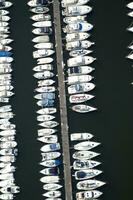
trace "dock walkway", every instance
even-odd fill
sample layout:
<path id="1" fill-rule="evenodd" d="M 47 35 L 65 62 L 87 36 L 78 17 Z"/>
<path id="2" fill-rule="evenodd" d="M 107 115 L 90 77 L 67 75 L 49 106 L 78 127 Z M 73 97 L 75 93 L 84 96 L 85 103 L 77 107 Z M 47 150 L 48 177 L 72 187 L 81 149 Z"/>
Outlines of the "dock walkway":
<path id="1" fill-rule="evenodd" d="M 62 44 L 61 28 L 60 13 L 60 4 L 58 0 L 54 0 L 53 3 L 54 22 L 55 26 L 55 35 L 56 49 L 57 65 L 58 77 L 59 91 L 60 99 L 59 97 L 60 103 L 60 108 L 61 126 L 62 144 L 63 155 L 64 171 L 65 192 L 65 199 L 68 200 L 72 200 L 72 189 L 71 176 L 70 159 L 69 144 L 68 125 L 67 113 L 66 96 L 65 88 L 64 75 L 64 65 L 63 61 Z"/>

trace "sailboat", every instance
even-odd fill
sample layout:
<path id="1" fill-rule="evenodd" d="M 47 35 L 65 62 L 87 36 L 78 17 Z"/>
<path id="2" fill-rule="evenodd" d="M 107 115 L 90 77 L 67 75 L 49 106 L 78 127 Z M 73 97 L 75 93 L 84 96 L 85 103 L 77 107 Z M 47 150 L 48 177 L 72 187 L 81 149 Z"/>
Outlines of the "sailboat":
<path id="1" fill-rule="evenodd" d="M 83 180 L 93 178 L 101 174 L 102 172 L 102 171 L 95 169 L 87 169 L 89 170 L 84 170 L 76 171 L 75 174 L 75 179 L 78 180 Z"/>
<path id="2" fill-rule="evenodd" d="M 77 189 L 82 190 L 93 190 L 102 186 L 106 184 L 106 183 L 101 181 L 95 180 L 84 180 L 86 181 L 81 181 L 77 183 Z"/>
<path id="3" fill-rule="evenodd" d="M 80 192 L 76 193 L 76 200 L 86 200 L 89 199 L 87 200 L 91 199 L 89 200 L 99 198 L 102 194 L 103 193 L 97 190 L 91 190 L 93 191 Z"/>
<path id="4" fill-rule="evenodd" d="M 71 156 L 75 159 L 80 160 L 84 160 L 91 159 L 100 155 L 100 154 L 95 152 L 89 151 L 77 151 Z"/>
<path id="5" fill-rule="evenodd" d="M 80 113 L 86 113 L 90 112 L 95 111 L 98 109 L 87 105 L 81 104 L 80 105 L 78 104 L 73 106 L 72 105 L 72 110 L 77 112 Z"/>
<path id="6" fill-rule="evenodd" d="M 85 142 L 81 142 L 79 143 L 74 145 L 74 149 L 77 150 L 83 150 L 84 151 L 89 150 L 98 146 L 99 145 L 101 144 L 97 142 L 87 141 L 83 141 Z"/>

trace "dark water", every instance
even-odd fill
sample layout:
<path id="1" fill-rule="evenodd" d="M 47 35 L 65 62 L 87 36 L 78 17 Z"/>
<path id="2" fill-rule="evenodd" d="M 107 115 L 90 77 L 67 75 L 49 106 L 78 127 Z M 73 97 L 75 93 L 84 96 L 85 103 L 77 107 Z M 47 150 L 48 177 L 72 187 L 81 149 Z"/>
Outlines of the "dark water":
<path id="1" fill-rule="evenodd" d="M 101 199 L 112 200 L 125 200 L 132 199 L 132 182 L 133 178 L 132 167 L 133 161 L 132 157 L 133 135 L 133 121 L 132 117 L 133 109 L 132 103 L 133 101 L 133 87 L 129 84 L 133 79 L 133 71 L 131 67 L 132 63 L 124 58 L 130 52 L 125 48 L 132 40 L 132 35 L 126 31 L 127 26 L 132 22 L 126 15 L 128 9 L 124 8 L 128 1 L 120 0 L 102 0 L 100 1 L 92 1 L 91 4 L 94 9 L 88 20 L 95 25 L 92 38 L 96 43 L 93 55 L 97 57 L 97 61 L 94 65 L 96 69 L 94 73 L 96 88 L 93 92 L 97 97 L 89 103 L 92 105 L 98 107 L 98 112 L 84 115 L 76 114 L 69 109 L 69 126 L 70 132 L 81 131 L 89 131 L 95 135 L 95 141 L 99 141 L 103 144 L 95 150 L 103 154 L 96 160 L 102 161 L 102 165 L 98 168 L 104 171 L 104 174 L 98 178 L 106 181 L 108 185 L 100 189 L 105 193 Z M 14 50 L 14 73 L 13 71 L 15 90 L 16 95 L 12 101 L 14 104 L 14 110 L 16 114 L 16 121 L 18 129 L 17 140 L 18 142 L 19 154 L 16 165 L 17 165 L 16 179 L 21 188 L 21 193 L 17 195 L 16 199 L 23 200 L 34 200 L 42 198 L 41 196 L 42 190 L 42 184 L 39 182 L 40 174 L 38 173 L 41 168 L 38 164 L 40 160 L 40 144 L 36 141 L 37 133 L 37 127 L 35 110 L 37 109 L 33 96 L 33 92 L 35 87 L 35 81 L 32 75 L 33 74 L 32 69 L 35 64 L 32 58 L 32 43 L 30 42 L 33 36 L 31 32 L 32 27 L 31 24 L 29 11 L 25 1 L 17 1 L 13 0 L 14 6 L 11 10 L 11 15 L 12 19 L 11 24 L 12 38 L 15 39 L 13 46 Z"/>

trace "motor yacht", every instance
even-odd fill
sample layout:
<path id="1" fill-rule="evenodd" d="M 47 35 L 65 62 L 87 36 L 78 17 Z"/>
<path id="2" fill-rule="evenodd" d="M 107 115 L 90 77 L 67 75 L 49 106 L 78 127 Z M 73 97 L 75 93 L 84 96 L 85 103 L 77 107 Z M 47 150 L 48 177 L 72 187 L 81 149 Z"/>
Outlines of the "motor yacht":
<path id="1" fill-rule="evenodd" d="M 70 137 L 71 141 L 76 141 L 89 140 L 94 137 L 93 136 L 91 133 L 71 133 Z"/>
<path id="2" fill-rule="evenodd" d="M 38 65 L 32 69 L 35 71 L 38 72 L 49 71 L 53 70 L 53 65 L 51 64 L 45 64 L 41 65 Z"/>
<path id="3" fill-rule="evenodd" d="M 91 150 L 93 148 L 97 147 L 97 146 L 101 144 L 97 142 L 85 141 L 84 142 L 80 142 L 80 143 L 74 145 L 74 149 L 77 150 L 84 150 L 82 151 Z"/>
<path id="4" fill-rule="evenodd" d="M 44 129 L 39 129 L 38 132 L 38 136 L 41 137 L 46 135 L 50 135 L 55 133 L 56 131 L 57 133 L 57 130 L 52 128 L 46 129 L 48 128 L 42 128 Z"/>
<path id="5" fill-rule="evenodd" d="M 40 27 L 38 28 L 43 27 L 51 27 L 52 26 L 52 22 L 50 20 L 48 21 L 41 21 L 37 22 L 39 21 L 33 23 L 32 25 L 35 27 Z"/>
<path id="6" fill-rule="evenodd" d="M 64 17 L 63 22 L 64 20 L 64 23 L 68 24 L 72 23 L 81 22 L 85 22 L 86 21 L 87 15 L 83 15 L 83 16 L 80 15 L 78 16 Z"/>
<path id="7" fill-rule="evenodd" d="M 69 6 L 65 8 L 62 12 L 62 15 L 65 16 L 74 16 L 85 15 L 91 12 L 92 10 L 93 9 L 89 6 L 84 5 L 86 6 L 79 6 L 75 5 L 73 6 Z"/>
<path id="8" fill-rule="evenodd" d="M 92 24 L 85 22 L 74 22 L 76 23 L 71 23 L 66 25 L 65 28 L 63 28 L 64 33 L 68 33 L 81 32 L 87 32 L 91 30 L 92 30 L 93 26 Z"/>
<path id="9" fill-rule="evenodd" d="M 55 116 L 51 115 L 47 115 L 49 114 L 45 115 L 41 115 L 37 116 L 37 121 L 47 121 L 51 120 L 55 118 Z"/>
<path id="10" fill-rule="evenodd" d="M 70 103 L 82 103 L 87 101 L 95 97 L 92 95 L 87 94 L 83 93 L 80 94 L 70 95 L 69 100 Z"/>
<path id="11" fill-rule="evenodd" d="M 91 169 L 101 164 L 101 163 L 96 161 L 90 160 L 77 160 L 73 162 L 73 166 L 74 170 L 80 170 L 87 169 Z"/>
<path id="12" fill-rule="evenodd" d="M 46 184 L 47 183 L 58 183 L 60 179 L 59 176 L 45 176 L 40 179 L 41 182 Z"/>
<path id="13" fill-rule="evenodd" d="M 95 68 L 88 66 L 76 66 L 74 67 L 68 68 L 68 75 L 71 76 L 75 76 L 84 74 L 88 74 L 94 71 L 95 69 Z"/>
<path id="14" fill-rule="evenodd" d="M 38 21 L 36 22 L 40 21 L 44 21 L 51 20 L 51 15 L 47 14 L 36 14 L 34 15 L 30 18 L 34 21 Z"/>
<path id="15" fill-rule="evenodd" d="M 35 48 L 40 49 L 53 49 L 53 43 L 47 42 L 49 43 L 44 42 L 46 43 L 38 43 L 34 45 Z"/>
<path id="16" fill-rule="evenodd" d="M 54 50 L 46 49 L 39 49 L 41 50 L 34 51 L 33 54 L 33 58 L 38 58 L 47 57 L 53 54 L 54 54 L 55 51 Z"/>
<path id="17" fill-rule="evenodd" d="M 71 94 L 79 93 L 88 92 L 94 89 L 95 88 L 95 84 L 91 83 L 81 83 L 79 84 L 75 84 L 68 87 L 68 93 Z M 81 109 L 79 106 L 78 108 L 81 110 Z M 75 110 L 75 107 L 74 108 Z"/>
<path id="18" fill-rule="evenodd" d="M 50 41 L 50 37 L 47 35 L 40 35 L 42 36 L 38 36 L 32 39 L 32 42 L 36 43 L 40 43 L 49 42 Z"/>
<path id="19" fill-rule="evenodd" d="M 40 163 L 41 166 L 42 164 L 42 166 L 51 168 L 59 166 L 61 164 L 60 160 L 56 159 L 57 160 L 47 160 Z"/>
<path id="20" fill-rule="evenodd" d="M 50 78 L 54 76 L 54 73 L 53 73 L 49 71 L 44 71 L 42 72 L 38 72 L 33 75 L 35 78 L 40 79 L 45 79 Z"/>
<path id="21" fill-rule="evenodd" d="M 87 65 L 90 64 L 96 60 L 96 58 L 89 56 L 76 56 L 78 57 L 70 58 L 68 59 L 67 62 L 68 67 L 72 67 L 77 66 Z"/>
<path id="22" fill-rule="evenodd" d="M 44 14 L 48 12 L 49 10 L 49 8 L 48 7 L 36 6 L 38 7 L 31 8 L 30 11 L 36 14 Z"/>
<path id="23" fill-rule="evenodd" d="M 94 42 L 91 42 L 87 40 L 79 41 L 81 40 L 75 40 L 77 41 L 69 42 L 66 44 L 66 50 L 70 51 L 77 50 L 81 48 L 82 49 L 87 49 L 91 47 L 93 44 L 94 46 Z"/>
<path id="24" fill-rule="evenodd" d="M 59 152 L 47 152 L 49 153 L 45 152 L 47 153 L 41 153 L 42 159 L 42 161 L 48 160 L 52 160 L 57 158 L 61 156 L 61 153 Z M 41 170 L 40 173 L 45 174 L 43 170 Z"/>
<path id="25" fill-rule="evenodd" d="M 94 77 L 93 77 L 90 75 L 80 75 L 76 76 L 68 76 L 67 83 L 69 85 L 73 84 L 86 82 L 90 82 Z"/>
<path id="26" fill-rule="evenodd" d="M 86 113 L 94 111 L 98 110 L 97 109 L 97 108 L 89 106 L 84 104 L 79 104 L 81 105 L 78 104 L 73 106 L 72 105 L 72 110 L 79 113 Z"/>
<path id="27" fill-rule="evenodd" d="M 59 123 L 55 121 L 45 121 L 47 122 L 43 122 L 39 124 L 41 126 L 47 128 L 53 128 L 59 125 Z"/>
<path id="28" fill-rule="evenodd" d="M 49 86 L 53 85 L 55 82 L 55 81 L 51 79 L 48 79 L 44 80 L 38 81 L 38 87 Z"/>
<path id="29" fill-rule="evenodd" d="M 57 112 L 57 109 L 53 107 L 54 108 L 50 107 L 52 108 L 43 108 L 37 111 L 38 114 L 53 114 Z"/>
<path id="30" fill-rule="evenodd" d="M 50 57 L 45 57 L 47 58 L 41 58 L 37 59 L 37 64 L 41 64 L 39 65 L 44 64 L 48 64 L 53 62 L 54 60 L 54 59 Z"/>
<path id="31" fill-rule="evenodd" d="M 44 197 L 54 198 L 53 199 L 61 196 L 61 192 L 59 191 L 49 191 L 43 194 Z"/>
<path id="32" fill-rule="evenodd" d="M 48 27 L 44 27 L 42 28 L 36 28 L 32 30 L 32 33 L 36 35 L 51 35 L 52 33 L 52 28 Z"/>
<path id="33" fill-rule="evenodd" d="M 47 176 L 55 176 L 59 175 L 59 168 L 55 167 L 53 168 L 46 168 L 41 171 L 43 171 L 42 175 L 43 174 Z"/>
<path id="34" fill-rule="evenodd" d="M 76 40 L 82 41 L 80 40 L 85 40 L 90 37 L 90 34 L 85 32 L 76 32 L 78 33 L 74 32 L 76 33 L 67 33 L 66 36 L 66 42 L 69 43 L 67 42 L 72 42 Z"/>
<path id="35" fill-rule="evenodd" d="M 129 9 L 133 9 L 133 2 L 131 2 L 127 4 L 127 6 Z"/>
<path id="36" fill-rule="evenodd" d="M 39 87 L 34 90 L 38 92 L 41 93 L 48 93 L 55 92 L 55 86 L 42 86 L 44 87 Z"/>
<path id="37" fill-rule="evenodd" d="M 72 5 L 76 5 L 78 6 L 86 4 L 91 0 L 62 0 L 61 3 L 62 7 L 66 7 Z"/>
<path id="38" fill-rule="evenodd" d="M 89 199 L 87 200 L 91 199 L 94 199 L 99 198 L 102 194 L 103 193 L 97 190 L 91 190 L 93 191 L 80 192 L 76 193 L 76 199 L 78 200 L 82 200 L 80 199 L 85 200 Z"/>

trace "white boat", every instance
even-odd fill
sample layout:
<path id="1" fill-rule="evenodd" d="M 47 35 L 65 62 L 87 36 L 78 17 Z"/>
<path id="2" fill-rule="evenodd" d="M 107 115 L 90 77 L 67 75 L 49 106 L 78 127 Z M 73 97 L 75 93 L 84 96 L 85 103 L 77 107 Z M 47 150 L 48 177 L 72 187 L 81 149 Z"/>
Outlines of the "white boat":
<path id="1" fill-rule="evenodd" d="M 89 170 L 84 170 L 76 171 L 75 174 L 75 179 L 78 180 L 84 180 L 88 179 L 93 178 L 101 174 L 102 172 L 102 171 L 95 169 L 87 169 Z"/>
<path id="2" fill-rule="evenodd" d="M 5 174 L 0 174 L 0 180 L 13 179 L 13 173 L 3 173 Z"/>
<path id="3" fill-rule="evenodd" d="M 133 17 L 133 11 L 132 11 L 127 14 L 129 17 Z"/>
<path id="4" fill-rule="evenodd" d="M 6 27 L 10 24 L 8 22 L 0 21 L 0 27 Z"/>
<path id="5" fill-rule="evenodd" d="M 49 57 L 45 57 L 47 58 L 41 58 L 37 59 L 37 64 L 48 64 L 52 62 L 53 62 L 53 58 Z"/>
<path id="6" fill-rule="evenodd" d="M 47 144 L 42 146 L 40 150 L 43 152 L 49 152 L 56 151 L 60 150 L 60 144 L 58 143 L 50 143 L 52 144 Z"/>
<path id="7" fill-rule="evenodd" d="M 81 181 L 77 183 L 77 189 L 82 190 L 93 190 L 106 184 L 105 183 L 105 182 L 100 181 L 96 180 L 84 180 L 86 181 Z"/>
<path id="8" fill-rule="evenodd" d="M 15 167 L 8 164 L 6 164 L 6 166 L 1 169 L 0 170 L 1 175 L 2 174 L 7 173 L 11 173 L 15 172 L 16 167 L 15 169 Z"/>
<path id="9" fill-rule="evenodd" d="M 49 43 L 44 42 L 46 43 L 38 43 L 34 45 L 35 48 L 40 49 L 53 49 L 53 43 L 47 42 Z"/>
<path id="10" fill-rule="evenodd" d="M 37 111 L 38 114 L 53 114 L 57 112 L 57 109 L 53 107 L 49 108 L 43 108 Z"/>
<path id="11" fill-rule="evenodd" d="M 58 138 L 57 135 L 48 135 L 41 137 L 37 138 L 37 140 L 42 142 L 45 143 L 49 143 L 47 144 L 52 143 L 57 143 L 58 142 Z"/>
<path id="12" fill-rule="evenodd" d="M 16 125 L 14 124 L 8 123 L 10 124 L 6 123 L 8 124 L 2 124 L 0 125 L 0 129 L 4 130 L 9 129 L 15 129 L 16 127 Z"/>
<path id="13" fill-rule="evenodd" d="M 82 103 L 87 101 L 95 97 L 92 95 L 87 94 L 83 93 L 82 95 L 82 93 L 80 94 L 70 95 L 69 100 L 70 103 Z"/>
<path id="14" fill-rule="evenodd" d="M 82 104 L 79 105 L 79 104 L 72 106 L 72 110 L 79 113 L 86 113 L 94 111 L 98 110 L 97 109 L 97 108 L 86 105 Z"/>
<path id="15" fill-rule="evenodd" d="M 93 52 L 92 50 L 88 50 L 84 49 L 81 48 L 81 49 L 74 50 L 69 53 L 69 54 L 71 57 L 84 56 L 89 54 Z"/>
<path id="16" fill-rule="evenodd" d="M 0 27 L 0 33 L 2 34 L 6 34 L 11 33 L 9 31 L 9 27 Z"/>
<path id="17" fill-rule="evenodd" d="M 39 180 L 43 183 L 58 183 L 60 179 L 59 176 L 45 176 L 43 177 Z"/>
<path id="18" fill-rule="evenodd" d="M 0 195 L 0 199 L 5 200 L 12 200 L 14 197 L 14 195 L 10 193 L 6 193 L 8 194 L 2 194 Z"/>
<path id="19" fill-rule="evenodd" d="M 62 7 L 67 7 L 69 5 L 78 5 L 76 6 L 81 5 L 82 5 L 86 4 L 91 0 L 62 0 L 61 3 Z"/>
<path id="20" fill-rule="evenodd" d="M 42 36 L 38 36 L 32 39 L 32 42 L 37 43 L 43 43 L 51 41 L 50 40 L 49 36 L 47 35 L 40 35 Z"/>
<path id="21" fill-rule="evenodd" d="M 96 58 L 89 56 L 76 56 L 78 57 L 70 58 L 68 59 L 67 62 L 68 67 L 72 67 L 77 66 L 86 65 L 90 64 L 96 60 Z"/>
<path id="22" fill-rule="evenodd" d="M 10 85 L 2 85 L 4 86 L 0 86 L 0 91 L 7 90 L 12 90 L 14 87 Z"/>
<path id="23" fill-rule="evenodd" d="M 41 126 L 47 128 L 53 128 L 59 125 L 59 123 L 55 121 L 45 121 L 47 122 L 43 122 L 39 124 Z"/>
<path id="24" fill-rule="evenodd" d="M 79 32 L 75 33 L 67 33 L 66 36 L 66 41 L 68 42 L 72 42 L 76 40 L 80 40 L 79 41 L 87 39 L 89 36 L 90 38 L 90 34 L 85 32 Z"/>
<path id="25" fill-rule="evenodd" d="M 10 14 L 9 13 L 9 11 L 2 9 L 0 11 L 0 15 L 3 16 Z"/>
<path id="26" fill-rule="evenodd" d="M 90 82 L 94 77 L 93 77 L 90 75 L 79 75 L 77 76 L 68 76 L 67 83 L 68 84 L 70 85 L 73 84 L 86 82 Z"/>
<path id="27" fill-rule="evenodd" d="M 38 94 L 37 94 L 33 97 L 36 99 L 41 100 L 45 97 L 45 93 L 40 93 Z"/>
<path id="28" fill-rule="evenodd" d="M 52 26 L 52 22 L 50 21 L 38 21 L 32 24 L 34 27 L 51 27 Z"/>
<path id="29" fill-rule="evenodd" d="M 4 105 L 6 106 L 1 106 L 0 109 L 0 113 L 3 112 L 7 112 L 12 111 L 11 105 Z"/>
<path id="30" fill-rule="evenodd" d="M 14 114 L 11 112 L 2 112 L 4 113 L 0 113 L 0 118 L 5 118 L 9 119 L 14 117 Z"/>
<path id="31" fill-rule="evenodd" d="M 6 142 L 1 142 L 0 144 L 0 148 L 13 148 L 17 146 L 17 142 L 13 141 L 10 141 Z"/>
<path id="32" fill-rule="evenodd" d="M 133 23 L 131 23 L 131 24 L 127 29 L 127 31 L 132 32 L 133 32 Z"/>
<path id="33" fill-rule="evenodd" d="M 0 76 L 0 80 L 11 80 L 12 77 L 11 74 L 1 74 Z"/>
<path id="34" fill-rule="evenodd" d="M 62 198 L 45 198 L 45 200 L 62 200 Z"/>
<path id="35" fill-rule="evenodd" d="M 7 1 L 3 1 L 0 6 L 0 9 L 3 9 L 11 7 L 13 4 L 12 2 Z"/>
<path id="36" fill-rule="evenodd" d="M 97 142 L 85 141 L 83 142 L 81 142 L 75 145 L 74 144 L 74 149 L 77 150 L 85 150 L 83 151 L 89 150 L 98 146 L 99 145 L 101 144 Z"/>
<path id="37" fill-rule="evenodd" d="M 74 170 L 80 170 L 83 169 L 81 170 L 86 169 L 91 169 L 101 164 L 101 163 L 96 161 L 90 160 L 77 160 L 73 162 L 73 166 Z"/>
<path id="38" fill-rule="evenodd" d="M 127 48 L 133 50 L 133 40 L 128 46 Z"/>
<path id="39" fill-rule="evenodd" d="M 46 21 L 44 20 L 48 21 L 46 20 L 51 20 L 51 15 L 47 14 L 43 15 L 45 14 L 36 14 L 34 15 L 30 18 L 34 21 L 38 21 L 36 22 L 41 21 Z"/>
<path id="40" fill-rule="evenodd" d="M 14 60 L 13 59 L 12 57 L 0 57 L 0 63 L 10 63 Z"/>
<path id="41" fill-rule="evenodd" d="M 41 93 L 45 93 L 46 91 L 46 93 L 51 92 L 55 92 L 55 86 L 42 86 L 44 87 L 39 87 L 34 90 Z"/>
<path id="42" fill-rule="evenodd" d="M 87 21 L 85 20 L 87 16 L 88 15 L 79 16 L 81 15 L 77 16 L 73 16 L 69 17 L 68 15 L 68 17 L 64 17 L 63 22 L 64 20 L 64 23 L 68 24 L 78 22 L 83 22 Z"/>
<path id="43" fill-rule="evenodd" d="M 10 36 L 7 34 L 0 34 L 0 38 L 3 39 L 8 38 Z"/>
<path id="44" fill-rule="evenodd" d="M 95 42 L 91 42 L 87 40 L 79 41 L 81 40 L 75 40 L 77 41 L 69 42 L 66 44 L 66 50 L 70 51 L 75 50 L 80 48 L 87 49 L 91 47 L 94 43 Z"/>
<path id="45" fill-rule="evenodd" d="M 77 151 L 73 154 L 72 158 L 73 157 L 74 159 L 83 160 L 91 159 L 100 155 L 100 154 L 95 152 L 89 151 Z"/>
<path id="46" fill-rule="evenodd" d="M 48 35 L 52 34 L 52 28 L 48 27 L 43 27 L 45 28 L 36 28 L 32 30 L 32 33 L 36 35 Z"/>
<path id="47" fill-rule="evenodd" d="M 8 136 L 6 137 L 2 137 L 0 138 L 0 142 L 4 142 L 13 141 L 15 140 L 15 137 L 13 136 Z"/>
<path id="48" fill-rule="evenodd" d="M 90 133 L 72 133 L 70 136 L 71 141 L 80 141 L 85 140 L 89 140 L 94 136 Z"/>
<path id="49" fill-rule="evenodd" d="M 43 173 L 46 177 L 47 176 L 59 175 L 59 168 L 57 167 L 53 168 L 45 168 L 41 171 L 43 171 L 42 175 Z"/>
<path id="50" fill-rule="evenodd" d="M 43 196 L 51 198 L 52 198 L 56 199 L 54 198 L 59 197 L 61 196 L 61 192 L 59 191 L 50 191 L 45 193 L 44 192 Z"/>
<path id="51" fill-rule="evenodd" d="M 62 15 L 68 16 L 72 16 L 85 15 L 91 12 L 92 10 L 93 9 L 89 6 L 79 6 L 73 5 L 75 6 L 69 6 L 65 8 L 62 12 Z"/>
<path id="52" fill-rule="evenodd" d="M 10 179 L 12 180 L 6 180 L 0 181 L 0 187 L 6 187 L 10 185 L 12 185 L 10 186 L 14 185 L 14 179 Z"/>
<path id="53" fill-rule="evenodd" d="M 49 191 L 57 190 L 63 187 L 61 186 L 63 185 L 58 184 L 54 183 L 56 184 L 50 183 L 48 184 L 43 185 L 43 189 L 46 190 L 51 190 Z"/>
<path id="54" fill-rule="evenodd" d="M 57 158 L 61 156 L 61 153 L 59 152 L 50 152 L 46 153 L 41 153 L 42 157 L 42 161 L 48 160 L 52 160 Z M 43 170 L 41 170 L 40 173 L 45 174 L 45 171 Z"/>
<path id="55" fill-rule="evenodd" d="M 46 128 L 42 129 L 39 129 L 38 131 L 38 135 L 39 137 L 47 135 L 50 135 L 56 132 L 58 130 L 51 128 L 48 129 Z"/>
<path id="56" fill-rule="evenodd" d="M 11 129 L 7 130 L 0 131 L 0 136 L 8 136 L 15 135 L 16 134 L 16 130 L 9 130 Z"/>
<path id="57" fill-rule="evenodd" d="M 37 116 L 37 121 L 47 121 L 51 120 L 55 118 L 55 116 L 51 115 L 47 115 L 49 114 L 45 115 L 41 115 Z"/>
<path id="58" fill-rule="evenodd" d="M 127 58 L 131 60 L 133 60 L 133 51 L 129 53 L 126 57 Z"/>
<path id="59" fill-rule="evenodd" d="M 13 40 L 8 38 L 4 38 L 6 39 L 3 39 L 0 41 L 2 45 L 6 45 L 11 43 L 12 41 L 13 43 Z"/>
<path id="60" fill-rule="evenodd" d="M 6 156 L 9 155 L 7 156 L 17 155 L 17 151 L 18 153 L 17 149 L 13 149 L 9 148 L 11 149 L 1 149 L 0 151 L 0 155 Z M 8 136 L 6 137 L 10 137 L 12 136 Z M 4 138 L 6 138 L 5 136 Z"/>
<path id="61" fill-rule="evenodd" d="M 95 88 L 95 84 L 91 83 L 81 83 L 79 84 L 75 84 L 68 87 L 68 93 L 71 94 L 79 93 L 88 92 L 94 89 Z"/>
<path id="62" fill-rule="evenodd" d="M 0 187 L 0 192 L 3 193 L 7 194 L 8 193 L 13 193 L 11 194 L 19 193 L 20 192 L 20 188 L 19 187 L 14 185 L 15 186 L 11 185 L 13 186 L 9 186 L 1 188 Z"/>
<path id="63" fill-rule="evenodd" d="M 46 49 L 39 49 L 41 50 L 34 51 L 33 54 L 33 58 L 40 58 L 49 56 L 53 54 L 54 54 L 55 51 L 54 50 Z"/>
<path id="64" fill-rule="evenodd" d="M 63 31 L 64 33 L 68 33 L 83 32 L 87 32 L 91 30 L 92 30 L 93 26 L 92 24 L 85 22 L 74 22 L 76 23 L 71 23 L 66 25 L 64 29 L 63 27 Z"/>
<path id="65" fill-rule="evenodd" d="M 0 20 L 6 22 L 10 20 L 10 17 L 9 16 L 1 15 L 0 13 Z"/>
<path id="66" fill-rule="evenodd" d="M 29 10 L 32 12 L 38 14 L 44 14 L 48 12 L 49 10 L 49 8 L 47 7 L 38 6 Z"/>
<path id="67" fill-rule="evenodd" d="M 74 67 L 68 68 L 68 74 L 69 76 L 73 76 L 83 74 L 88 74 L 95 70 L 95 68 L 88 66 L 79 66 L 77 67 L 78 66 Z"/>
<path id="68" fill-rule="evenodd" d="M 60 160 L 48 160 L 41 162 L 40 165 L 47 167 L 52 168 L 56 167 L 61 164 Z"/>
<path id="69" fill-rule="evenodd" d="M 7 80 L 0 80 L 0 86 L 11 86 L 11 79 Z M 3 89 L 3 91 L 4 91 L 4 90 Z"/>
<path id="70" fill-rule="evenodd" d="M 0 64 L 0 68 L 11 68 L 11 63 L 3 63 L 5 64 Z"/>
<path id="71" fill-rule="evenodd" d="M 0 67 L 0 74 L 3 74 L 12 72 L 12 68 L 10 67 Z"/>
<path id="72" fill-rule="evenodd" d="M 50 78 L 54 76 L 54 73 L 53 73 L 49 71 L 45 71 L 43 72 L 38 72 L 33 75 L 35 78 L 40 79 L 45 79 Z"/>
<path id="73" fill-rule="evenodd" d="M 14 95 L 14 93 L 10 91 L 0 91 L 0 97 L 10 97 Z"/>
<path id="74" fill-rule="evenodd" d="M 49 71 L 53 70 L 53 65 L 51 64 L 45 64 L 41 65 L 38 65 L 32 69 L 35 71 L 40 72 L 45 71 Z"/>
<path id="75" fill-rule="evenodd" d="M 127 6 L 129 9 L 133 9 L 133 2 L 131 2 L 127 4 Z"/>
<path id="76" fill-rule="evenodd" d="M 76 193 L 76 199 L 78 200 L 82 200 L 80 199 L 85 200 L 89 199 L 87 200 L 91 199 L 94 199 L 99 198 L 102 194 L 103 193 L 97 190 L 93 190 L 91 191 L 80 192 Z"/>
<path id="77" fill-rule="evenodd" d="M 9 103 L 9 97 L 5 98 L 7 97 L 0 97 L 0 102 L 3 103 Z"/>
<path id="78" fill-rule="evenodd" d="M 44 80 L 38 81 L 38 87 L 47 86 L 53 85 L 55 82 L 55 81 L 51 79 L 48 79 Z"/>

